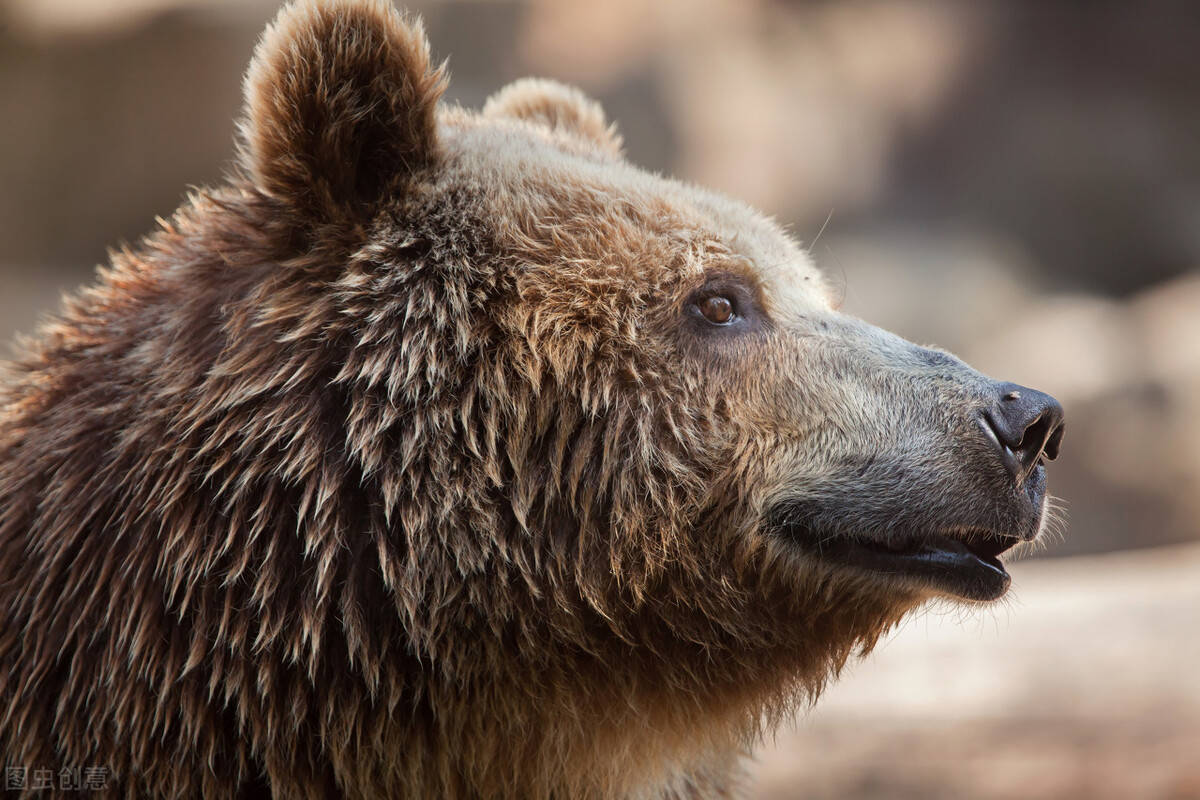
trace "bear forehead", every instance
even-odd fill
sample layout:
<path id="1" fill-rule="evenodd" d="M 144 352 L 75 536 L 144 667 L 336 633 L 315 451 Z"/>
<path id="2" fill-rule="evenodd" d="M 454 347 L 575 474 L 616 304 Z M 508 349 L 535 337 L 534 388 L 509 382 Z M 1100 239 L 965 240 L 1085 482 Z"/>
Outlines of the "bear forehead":
<path id="1" fill-rule="evenodd" d="M 665 251 L 681 242 L 704 243 L 703 251 L 713 253 L 713 258 L 665 258 L 654 263 L 654 270 L 677 270 L 685 285 L 701 282 L 706 271 L 734 259 L 757 280 L 771 312 L 783 318 L 832 307 L 830 288 L 807 251 L 771 219 L 746 204 L 710 190 L 642 170 L 575 137 L 521 120 L 485 119 L 460 109 L 450 109 L 441 115 L 440 135 L 448 180 L 479 198 L 497 236 L 517 251 L 547 237 L 553 238 L 555 250 L 576 261 L 620 259 L 623 248 L 644 250 L 658 244 Z"/>

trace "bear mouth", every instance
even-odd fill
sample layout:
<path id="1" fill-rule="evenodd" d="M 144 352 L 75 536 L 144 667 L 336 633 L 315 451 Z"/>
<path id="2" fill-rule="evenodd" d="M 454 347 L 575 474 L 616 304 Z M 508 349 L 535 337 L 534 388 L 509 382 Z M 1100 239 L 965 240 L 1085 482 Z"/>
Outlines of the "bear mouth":
<path id="1" fill-rule="evenodd" d="M 858 538 L 840 538 L 824 542 L 813 550 L 823 560 L 881 575 L 917 581 L 936 591 L 966 600 L 989 601 L 1001 597 L 1009 588 L 1011 577 L 998 557 L 1019 543 L 1021 538 L 982 531 L 973 531 L 957 535 L 936 534 L 910 535 L 881 540 Z"/>

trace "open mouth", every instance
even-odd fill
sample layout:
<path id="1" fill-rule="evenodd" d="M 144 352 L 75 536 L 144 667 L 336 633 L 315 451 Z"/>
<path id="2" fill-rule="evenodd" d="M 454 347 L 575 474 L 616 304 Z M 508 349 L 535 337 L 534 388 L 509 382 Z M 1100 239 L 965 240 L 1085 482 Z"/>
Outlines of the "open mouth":
<path id="1" fill-rule="evenodd" d="M 997 556 L 1019 543 L 1019 538 L 978 531 L 959 535 L 927 534 L 882 541 L 848 538 L 822 543 L 818 552 L 823 559 L 870 571 L 874 573 L 918 580 L 933 589 L 965 599 L 984 601 L 996 599 L 1004 594 L 1012 579 Z"/>

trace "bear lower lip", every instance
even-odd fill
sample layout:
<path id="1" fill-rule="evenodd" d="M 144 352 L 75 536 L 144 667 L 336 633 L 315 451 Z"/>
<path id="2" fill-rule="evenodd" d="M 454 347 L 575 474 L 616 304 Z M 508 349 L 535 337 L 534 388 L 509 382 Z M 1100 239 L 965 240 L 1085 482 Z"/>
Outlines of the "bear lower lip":
<path id="1" fill-rule="evenodd" d="M 862 539 L 843 539 L 822 544 L 819 553 L 821 559 L 886 576 L 913 580 L 935 590 L 964 599 L 984 601 L 996 599 L 1004 594 L 1012 580 L 997 556 L 1019 543 L 1017 538 L 992 534 L 972 534 L 961 538 L 938 534 L 928 534 L 886 541 L 874 541 Z"/>

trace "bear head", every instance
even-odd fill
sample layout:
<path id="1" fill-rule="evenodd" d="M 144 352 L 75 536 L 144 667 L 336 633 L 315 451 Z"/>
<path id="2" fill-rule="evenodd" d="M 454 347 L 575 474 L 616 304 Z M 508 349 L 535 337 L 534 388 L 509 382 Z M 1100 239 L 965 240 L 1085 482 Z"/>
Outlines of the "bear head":
<path id="1" fill-rule="evenodd" d="M 1047 521 L 1044 463 L 1062 439 L 1061 408 L 1045 394 L 988 379 L 944 351 L 915 345 L 840 312 L 807 252 L 776 223 L 738 201 L 633 167 L 600 107 L 577 90 L 544 80 L 517 81 L 473 113 L 442 101 L 445 71 L 433 65 L 421 27 L 380 0 L 303 0 L 285 8 L 261 40 L 247 75 L 237 166 L 226 185 L 196 194 L 144 244 L 114 254 L 112 266 L 41 332 L 6 395 L 0 437 L 0 563 L 37 575 L 41 589 L 10 597 L 0 650 L 9 688 L 0 693 L 14 763 L 103 763 L 146 794 L 227 796 L 260 774 L 283 794 L 550 796 L 616 795 L 675 780 L 681 791 L 805 697 L 903 615 L 934 596 L 976 602 L 998 598 L 1009 584 L 999 553 L 1038 536 Z M 33 708 L 93 725 L 72 738 Z"/>

